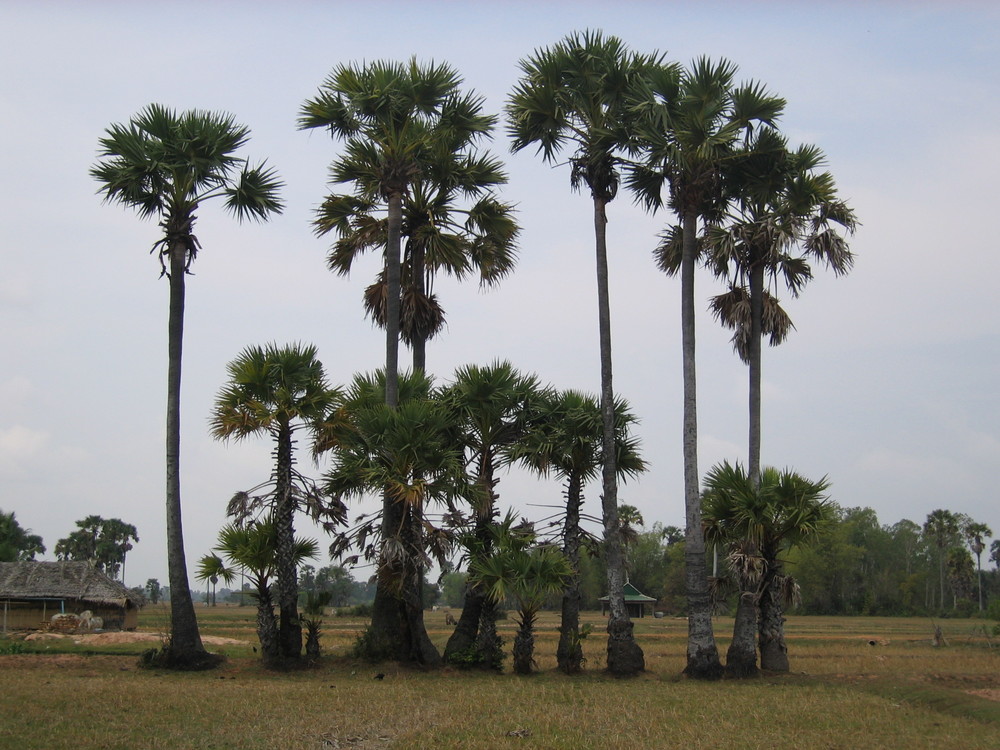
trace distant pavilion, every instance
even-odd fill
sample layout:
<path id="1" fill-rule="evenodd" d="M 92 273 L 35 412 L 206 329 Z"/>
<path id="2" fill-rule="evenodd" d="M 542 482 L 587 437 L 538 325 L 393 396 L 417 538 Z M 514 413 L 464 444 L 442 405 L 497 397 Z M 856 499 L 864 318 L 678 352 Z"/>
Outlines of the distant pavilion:
<path id="1" fill-rule="evenodd" d="M 640 592 L 627 580 L 623 587 L 624 598 L 626 610 L 630 618 L 641 618 L 645 616 L 645 605 L 654 603 L 656 599 L 648 596 Z M 602 614 L 607 614 L 609 606 L 609 596 L 605 596 L 598 598 L 602 606 Z"/>

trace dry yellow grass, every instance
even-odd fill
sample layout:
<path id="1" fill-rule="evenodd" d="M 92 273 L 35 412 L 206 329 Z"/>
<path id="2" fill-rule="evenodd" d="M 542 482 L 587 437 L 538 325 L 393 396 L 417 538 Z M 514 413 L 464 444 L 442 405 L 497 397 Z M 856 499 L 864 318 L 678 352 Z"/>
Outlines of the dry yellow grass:
<path id="1" fill-rule="evenodd" d="M 615 680 L 602 675 L 604 642 L 599 615 L 590 616 L 596 631 L 587 641 L 588 673 L 571 679 L 554 671 L 555 615 L 543 616 L 538 641 L 539 674 L 528 678 L 444 670 L 429 673 L 355 661 L 345 656 L 363 622 L 330 617 L 323 641 L 333 656 L 320 668 L 288 673 L 262 671 L 252 653 L 253 613 L 249 608 L 200 610 L 204 633 L 245 640 L 248 646 L 224 646 L 230 660 L 219 671 L 179 674 L 135 669 L 135 655 L 29 654 L 0 657 L 5 686 L 0 695 L 0 747 L 29 748 L 589 748 L 593 747 L 696 748 L 987 748 L 1000 747 L 1000 705 L 971 693 L 1000 689 L 1000 653 L 975 632 L 975 621 L 942 621 L 949 646 L 933 648 L 930 621 L 847 618 L 789 618 L 789 641 L 793 674 L 743 682 L 701 683 L 678 678 L 684 662 L 686 623 L 682 620 L 639 620 L 635 629 L 646 654 L 648 671 L 636 680 Z M 443 613 L 427 613 L 431 636 L 441 645 L 448 635 Z M 731 619 L 716 621 L 722 652 Z M 154 631 L 162 627 L 149 611 L 142 626 Z M 513 622 L 502 627 L 509 641 Z M 385 680 L 372 679 L 378 670 L 386 673 Z"/>

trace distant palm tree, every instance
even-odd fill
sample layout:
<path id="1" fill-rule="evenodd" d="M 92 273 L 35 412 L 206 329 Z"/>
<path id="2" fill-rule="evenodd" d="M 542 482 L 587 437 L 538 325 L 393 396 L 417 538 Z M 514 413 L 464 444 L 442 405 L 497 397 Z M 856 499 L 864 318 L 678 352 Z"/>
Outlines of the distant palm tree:
<path id="1" fill-rule="evenodd" d="M 197 580 L 210 583 L 212 588 L 209 597 L 210 606 L 216 606 L 216 586 L 220 579 L 227 583 L 231 582 L 235 574 L 228 569 L 221 557 L 213 553 L 202 556 L 199 561 L 195 576 Z"/>
<path id="2" fill-rule="evenodd" d="M 210 421 L 212 435 L 221 440 L 242 440 L 254 435 L 269 434 L 275 441 L 275 464 L 272 474 L 274 491 L 270 499 L 276 538 L 276 566 L 280 614 L 279 635 L 279 652 L 282 658 L 295 659 L 301 656 L 302 638 L 297 608 L 298 590 L 294 551 L 294 513 L 302 494 L 295 489 L 299 477 L 295 469 L 293 433 L 304 428 L 316 433 L 338 395 L 328 384 L 315 347 L 297 344 L 283 346 L 270 345 L 249 347 L 228 365 L 229 380 L 218 395 Z"/>
<path id="3" fill-rule="evenodd" d="M 606 207 L 617 195 L 623 156 L 632 138 L 631 127 L 635 120 L 632 103 L 643 78 L 658 62 L 656 57 L 630 53 L 620 39 L 597 32 L 574 33 L 547 49 L 541 50 L 519 63 L 523 74 L 510 97 L 507 110 L 514 152 L 535 144 L 546 162 L 556 162 L 565 147 L 575 149 L 570 159 L 572 188 L 587 187 L 593 201 L 598 299 L 601 375 L 603 520 L 610 607 L 607 669 L 614 674 L 635 674 L 645 669 L 642 651 L 635 640 L 623 597 L 624 561 L 619 532 L 613 375 L 606 225 Z"/>
<path id="4" fill-rule="evenodd" d="M 152 246 L 170 286 L 168 334 L 168 369 L 166 443 L 166 528 L 171 610 L 171 632 L 168 661 L 179 666 L 210 662 L 201 641 L 188 582 L 181 523 L 180 475 L 180 390 L 186 275 L 201 246 L 193 232 L 197 210 L 204 201 L 221 196 L 227 209 L 241 219 L 263 220 L 283 209 L 278 196 L 281 185 L 274 172 L 263 164 L 253 166 L 235 154 L 249 139 L 249 130 L 228 115 L 193 110 L 180 114 L 155 103 L 144 109 L 126 125 L 112 125 L 101 140 L 101 161 L 90 170 L 106 199 L 135 209 L 142 218 L 158 218 L 164 235 Z"/>
<path id="5" fill-rule="evenodd" d="M 581 518 L 584 485 L 599 475 L 601 466 L 603 426 L 599 404 L 594 397 L 568 389 L 561 392 L 547 391 L 534 408 L 531 426 L 510 452 L 510 459 L 522 463 L 543 476 L 553 474 L 564 482 L 566 506 L 562 532 L 562 551 L 572 571 L 563 592 L 559 643 L 557 650 L 557 662 L 560 669 L 569 674 L 581 671 L 583 659 L 579 619 L 581 601 L 580 582 L 580 550 L 583 537 Z M 616 469 L 622 478 L 639 475 L 647 467 L 638 452 L 638 440 L 628 431 L 637 421 L 624 400 L 619 399 L 616 405 Z M 624 505 L 619 510 L 623 545 L 627 547 L 628 531 L 634 534 L 633 524 L 642 522 L 635 507 Z"/>
<path id="6" fill-rule="evenodd" d="M 954 513 L 941 509 L 937 509 L 929 513 L 923 527 L 924 534 L 937 549 L 938 555 L 940 578 L 940 589 L 939 608 L 944 610 L 945 592 L 945 567 L 947 549 L 956 541 L 960 530 L 958 518 Z"/>
<path id="7" fill-rule="evenodd" d="M 702 531 L 697 450 L 697 415 L 694 292 L 696 262 L 700 253 L 697 224 L 717 221 L 729 199 L 723 174 L 737 157 L 741 144 L 757 124 L 769 125 L 780 115 L 785 101 L 767 94 L 758 83 L 735 86 L 736 65 L 724 59 L 714 62 L 703 56 L 686 69 L 671 64 L 658 66 L 647 77 L 648 87 L 639 106 L 644 112 L 636 143 L 646 153 L 647 163 L 631 169 L 627 183 L 647 207 L 655 209 L 663 205 L 662 188 L 669 188 L 669 206 L 679 218 L 679 225 L 666 230 L 656 254 L 660 268 L 669 274 L 680 273 L 683 388 L 683 438 L 686 523 L 685 560 L 689 632 L 685 673 L 695 678 L 717 678 L 722 672 L 712 626 L 704 539 Z"/>
<path id="8" fill-rule="evenodd" d="M 986 548 L 984 539 L 992 536 L 992 530 L 985 524 L 977 522 L 971 522 L 964 525 L 962 529 L 962 533 L 965 538 L 967 543 L 972 551 L 976 556 L 977 563 L 978 597 L 979 611 L 983 610 L 981 555 Z"/>

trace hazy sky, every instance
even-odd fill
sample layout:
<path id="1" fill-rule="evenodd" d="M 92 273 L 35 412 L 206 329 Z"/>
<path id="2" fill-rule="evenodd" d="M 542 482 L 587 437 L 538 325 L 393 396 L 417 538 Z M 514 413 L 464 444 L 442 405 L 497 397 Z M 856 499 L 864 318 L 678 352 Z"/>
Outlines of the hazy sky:
<path id="1" fill-rule="evenodd" d="M 119 206 L 103 205 L 88 174 L 105 127 L 128 119 L 147 104 L 228 111 L 253 131 L 246 156 L 270 161 L 286 182 L 286 213 L 266 225 L 239 225 L 216 203 L 202 206 L 195 229 L 203 247 L 188 283 L 183 385 L 182 492 L 189 565 L 212 548 L 230 494 L 266 479 L 271 469 L 267 439 L 229 446 L 211 440 L 206 421 L 229 361 L 249 344 L 315 342 L 333 384 L 383 364 L 384 336 L 362 317 L 361 292 L 378 270 L 375 257 L 344 279 L 324 270 L 328 240 L 313 237 L 309 220 L 327 190 L 327 168 L 339 147 L 325 133 L 296 130 L 297 110 L 338 63 L 416 57 L 450 62 L 497 113 L 518 76 L 518 60 L 578 29 L 603 29 L 638 51 L 662 51 L 684 64 L 699 55 L 726 56 L 789 102 L 781 125 L 793 143 L 812 142 L 825 149 L 840 189 L 863 223 L 852 244 L 858 263 L 847 278 L 821 271 L 799 300 L 781 296 L 797 327 L 785 345 L 763 352 L 763 460 L 817 478 L 828 474 L 838 504 L 874 507 L 882 523 L 923 519 L 936 507 L 966 513 L 1000 533 L 995 474 L 1000 466 L 1000 327 L 995 316 L 1000 243 L 995 227 L 995 176 L 1000 173 L 1000 13 L 992 3 L 576 2 L 287 2 L 0 2 L 0 253 L 0 507 L 43 538 L 50 551 L 87 514 L 121 518 L 137 526 L 141 540 L 126 562 L 130 586 L 155 576 L 166 584 L 163 445 L 165 404 L 167 285 L 149 252 L 159 229 Z M 502 129 L 492 149 L 507 160 L 510 182 L 502 197 L 517 204 L 522 228 L 518 270 L 495 291 L 441 280 L 437 289 L 450 323 L 428 347 L 428 368 L 444 383 L 457 366 L 503 358 L 561 388 L 599 389 L 592 201 L 570 191 L 568 170 L 546 166 L 529 151 L 512 156 Z M 656 272 L 650 253 L 669 215 L 647 216 L 623 193 L 608 209 L 616 390 L 633 403 L 650 472 L 619 491 L 651 523 L 683 525 L 679 282 Z M 746 461 L 747 374 L 705 306 L 722 286 L 703 271 L 697 281 L 700 473 L 722 459 Z M 537 519 L 561 499 L 561 487 L 516 473 L 501 478 L 501 502 Z M 600 509 L 596 486 L 586 494 L 591 513 Z"/>

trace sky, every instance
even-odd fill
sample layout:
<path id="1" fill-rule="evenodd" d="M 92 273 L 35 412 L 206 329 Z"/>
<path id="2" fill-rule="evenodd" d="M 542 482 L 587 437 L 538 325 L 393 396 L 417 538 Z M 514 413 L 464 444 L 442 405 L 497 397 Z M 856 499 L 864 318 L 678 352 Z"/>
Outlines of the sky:
<path id="1" fill-rule="evenodd" d="M 188 282 L 182 401 L 182 495 L 188 568 L 213 547 L 230 495 L 265 480 L 272 469 L 268 439 L 222 444 L 208 434 L 208 417 L 231 360 L 250 344 L 313 342 L 333 385 L 384 364 L 384 335 L 362 316 L 361 291 L 376 275 L 378 258 L 366 258 L 347 279 L 325 270 L 329 239 L 314 236 L 310 224 L 339 146 L 325 132 L 296 130 L 297 111 L 338 64 L 386 59 L 448 62 L 497 114 L 519 76 L 518 61 L 577 30 L 601 29 L 640 53 L 658 51 L 683 64 L 703 55 L 727 58 L 788 102 L 780 125 L 793 144 L 816 143 L 862 224 L 851 242 L 856 267 L 840 279 L 821 269 L 799 299 L 779 294 L 796 327 L 784 345 L 763 351 L 763 462 L 831 481 L 830 497 L 844 507 L 873 507 L 884 525 L 906 518 L 921 524 L 936 507 L 964 513 L 1000 532 L 995 473 L 1000 466 L 1000 331 L 996 311 L 1000 243 L 995 227 L 994 177 L 1000 173 L 1000 9 L 991 3 L 587 2 L 68 2 L 0 0 L 0 353 L 0 507 L 43 538 L 49 552 L 89 514 L 122 519 L 137 526 L 140 540 L 125 562 L 127 585 L 166 580 L 164 498 L 167 285 L 149 251 L 158 237 L 157 224 L 102 200 L 88 171 L 98 158 L 98 140 L 111 123 L 124 123 L 148 104 L 229 112 L 253 134 L 243 154 L 274 166 L 284 181 L 285 213 L 266 224 L 240 224 L 218 204 L 201 207 L 195 232 L 203 245 Z M 522 229 L 517 270 L 495 290 L 441 279 L 436 290 L 449 318 L 446 332 L 428 345 L 428 368 L 443 385 L 460 365 L 505 359 L 553 386 L 598 392 L 599 374 L 592 212 L 590 196 L 571 192 L 567 167 L 545 165 L 530 149 L 511 156 L 506 131 L 499 127 L 490 150 L 505 160 L 510 180 L 500 196 L 516 205 Z M 623 192 L 607 211 L 616 390 L 634 406 L 648 473 L 620 488 L 620 501 L 638 506 L 647 524 L 683 525 L 679 281 L 657 272 L 650 253 L 671 215 L 645 213 Z M 723 285 L 702 270 L 697 278 L 699 470 L 723 460 L 746 462 L 747 372 L 706 306 Z M 559 484 L 512 470 L 499 483 L 500 505 L 537 520 L 562 499 Z M 600 513 L 597 486 L 585 493 L 590 513 Z M 303 454 L 301 466 L 315 477 L 324 471 Z M 300 532 L 326 540 L 302 521 Z"/>

